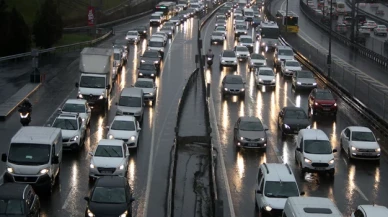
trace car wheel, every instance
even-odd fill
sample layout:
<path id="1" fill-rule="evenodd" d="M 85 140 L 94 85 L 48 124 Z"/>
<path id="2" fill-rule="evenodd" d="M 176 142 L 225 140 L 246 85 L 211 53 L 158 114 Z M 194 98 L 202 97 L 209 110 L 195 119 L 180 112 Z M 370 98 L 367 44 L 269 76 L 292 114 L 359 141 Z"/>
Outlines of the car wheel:
<path id="1" fill-rule="evenodd" d="M 220 63 L 219 67 L 221 71 L 223 68 L 223 67 Z"/>

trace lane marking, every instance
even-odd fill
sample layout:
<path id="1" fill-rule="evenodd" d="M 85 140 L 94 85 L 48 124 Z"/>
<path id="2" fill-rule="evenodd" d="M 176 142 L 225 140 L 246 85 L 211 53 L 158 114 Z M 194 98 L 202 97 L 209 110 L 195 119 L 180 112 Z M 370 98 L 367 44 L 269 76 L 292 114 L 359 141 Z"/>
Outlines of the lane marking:
<path id="1" fill-rule="evenodd" d="M 62 207 L 62 209 L 66 210 L 64 209 L 66 209 L 68 205 L 70 200 L 70 196 L 74 190 L 74 189 L 72 186 L 71 189 L 70 189 L 68 194 L 67 195 L 64 203 Z"/>
<path id="2" fill-rule="evenodd" d="M 353 182 L 354 188 L 361 196 L 364 200 L 369 201 L 369 200 L 366 196 L 361 190 L 358 186 L 359 185 L 357 185 L 354 183 Z M 353 179 L 352 181 L 354 181 Z"/>

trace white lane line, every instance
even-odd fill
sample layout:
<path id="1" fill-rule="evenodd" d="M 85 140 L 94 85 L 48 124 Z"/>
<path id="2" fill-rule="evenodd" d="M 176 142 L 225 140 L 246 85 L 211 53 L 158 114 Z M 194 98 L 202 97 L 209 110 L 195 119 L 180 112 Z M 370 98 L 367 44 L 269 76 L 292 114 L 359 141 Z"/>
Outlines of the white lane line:
<path id="1" fill-rule="evenodd" d="M 354 182 L 354 188 L 361 196 L 364 200 L 369 201 L 369 200 L 366 196 L 356 184 Z"/>
<path id="2" fill-rule="evenodd" d="M 279 150 L 275 144 L 271 146 L 276 154 L 277 157 L 279 162 L 283 163 L 284 161 L 283 160 L 283 156 L 281 155 Z M 268 146 L 267 147 L 268 149 Z"/>
<path id="3" fill-rule="evenodd" d="M 63 203 L 62 209 L 64 209 L 64 211 L 67 207 L 69 203 L 70 199 L 70 195 L 73 193 L 74 189 L 72 186 L 69 192 L 66 197 L 64 204 Z"/>

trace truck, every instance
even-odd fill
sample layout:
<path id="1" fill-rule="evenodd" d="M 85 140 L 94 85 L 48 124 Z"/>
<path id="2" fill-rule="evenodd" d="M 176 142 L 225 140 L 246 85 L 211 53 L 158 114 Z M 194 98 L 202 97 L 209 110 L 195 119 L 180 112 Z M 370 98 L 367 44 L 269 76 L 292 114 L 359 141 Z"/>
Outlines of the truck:
<path id="1" fill-rule="evenodd" d="M 86 47 L 81 51 L 80 56 L 80 60 L 79 69 L 81 74 L 79 80 L 75 85 L 78 90 L 77 98 L 83 99 L 87 100 L 88 104 L 93 107 L 95 106 L 100 107 L 104 109 L 103 111 L 108 108 L 108 104 L 113 83 L 113 72 L 114 54 L 113 49 L 101 48 Z"/>

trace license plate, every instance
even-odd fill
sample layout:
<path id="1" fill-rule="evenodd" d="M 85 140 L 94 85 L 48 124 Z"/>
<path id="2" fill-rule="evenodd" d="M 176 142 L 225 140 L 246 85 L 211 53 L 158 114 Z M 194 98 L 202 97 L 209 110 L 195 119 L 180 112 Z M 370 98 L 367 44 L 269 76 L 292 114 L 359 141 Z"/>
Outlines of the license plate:
<path id="1" fill-rule="evenodd" d="M 375 154 L 371 153 L 362 153 L 363 156 L 373 156 Z"/>
<path id="2" fill-rule="evenodd" d="M 326 169 L 327 168 L 322 167 L 319 167 L 315 168 L 315 170 L 318 170 L 322 171 Z"/>
<path id="3" fill-rule="evenodd" d="M 101 174 L 113 174 L 109 171 L 101 171 Z"/>
<path id="4" fill-rule="evenodd" d="M 253 147 L 258 146 L 254 143 L 249 143 L 248 146 Z"/>
<path id="5" fill-rule="evenodd" d="M 329 108 L 323 108 L 324 111 L 329 111 L 331 109 Z"/>

